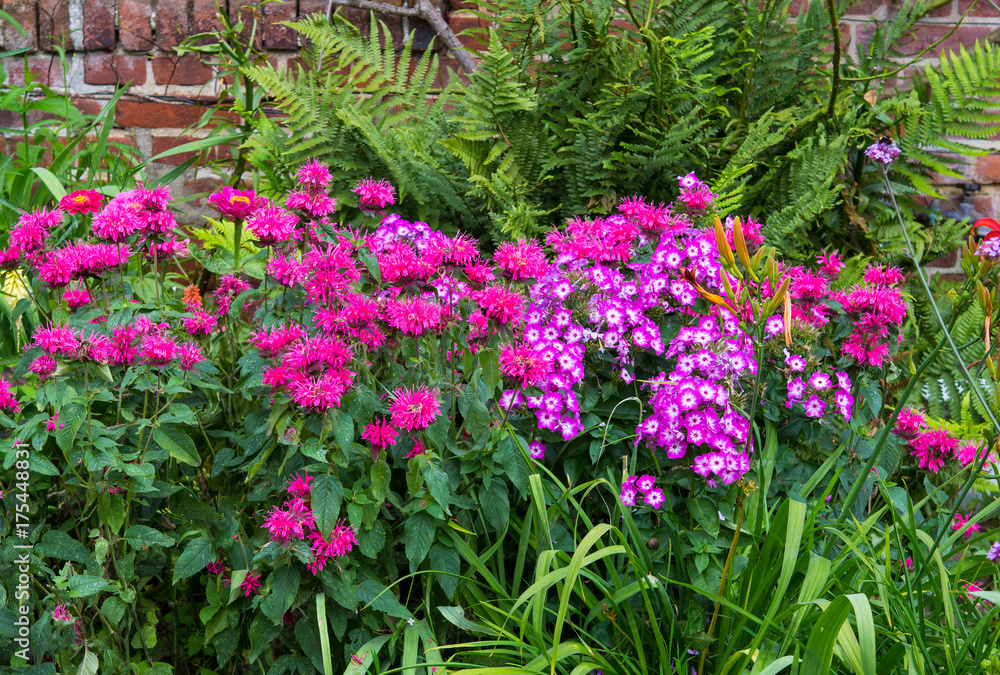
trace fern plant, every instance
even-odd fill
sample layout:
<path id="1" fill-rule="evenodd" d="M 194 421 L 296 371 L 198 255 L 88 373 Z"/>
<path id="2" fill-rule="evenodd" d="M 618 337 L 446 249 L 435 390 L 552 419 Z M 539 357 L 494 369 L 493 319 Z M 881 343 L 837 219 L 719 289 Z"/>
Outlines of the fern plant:
<path id="1" fill-rule="evenodd" d="M 906 0 L 858 46 L 856 58 L 832 40 L 846 4 L 811 3 L 793 16 L 790 0 L 738 4 L 719 0 L 637 0 L 623 3 L 610 0 L 487 0 L 480 12 L 493 28 L 477 33 L 489 47 L 480 53 L 480 70 L 464 81 L 453 75 L 438 89 L 439 62 L 432 48 L 417 59 L 407 42 L 396 52 L 386 28 L 372 20 L 366 34 L 337 14 L 331 24 L 318 16 L 291 24 L 303 37 L 302 67 L 285 74 L 266 64 L 246 69 L 246 74 L 265 90 L 282 115 L 271 119 L 248 111 L 257 132 L 249 141 L 251 159 L 274 189 L 287 188 L 293 167 L 309 156 L 328 162 L 338 180 L 348 182 L 371 175 L 394 181 L 402 197 L 401 212 L 446 229 L 462 229 L 479 236 L 530 235 L 575 213 L 612 213 L 621 198 L 638 193 L 666 204 L 677 195 L 676 177 L 695 170 L 719 195 L 718 210 L 756 216 L 785 256 L 804 258 L 815 245 L 892 260 L 902 258 L 902 238 L 879 177 L 862 152 L 877 134 L 889 133 L 904 149 L 890 176 L 919 255 L 927 260 L 954 248 L 968 225 L 938 218 L 932 231 L 920 197 L 937 195 L 931 174 L 955 175 L 954 154 L 973 156 L 983 152 L 973 141 L 995 134 L 999 121 L 1000 49 L 982 42 L 949 54 L 888 90 L 885 85 L 921 54 L 900 58 L 930 5 L 926 0 Z"/>

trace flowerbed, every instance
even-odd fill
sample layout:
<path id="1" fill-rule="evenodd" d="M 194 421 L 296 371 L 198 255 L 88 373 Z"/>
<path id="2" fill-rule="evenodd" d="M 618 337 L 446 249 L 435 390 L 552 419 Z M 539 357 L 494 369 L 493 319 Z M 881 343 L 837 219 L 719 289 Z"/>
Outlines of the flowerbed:
<path id="1" fill-rule="evenodd" d="M 992 436 L 959 438 L 904 407 L 926 364 L 905 375 L 894 363 L 905 337 L 911 302 L 901 268 L 822 252 L 811 267 L 786 265 L 763 238 L 758 221 L 716 213 L 715 196 L 693 173 L 678 179 L 679 198 L 670 206 L 627 197 L 613 216 L 575 218 L 538 240 L 504 241 L 490 257 L 468 235 L 448 235 L 389 212 L 396 191 L 385 181 L 366 180 L 334 199 L 327 167 L 313 160 L 299 168 L 296 188 L 277 199 L 227 187 L 210 198 L 221 217 L 182 240 L 165 187 L 139 185 L 106 201 L 95 191 L 74 191 L 56 206 L 22 214 L 0 255 L 0 267 L 25 290 L 12 312 L 44 320 L 0 388 L 7 490 L 4 540 L 8 564 L 28 542 L 32 584 L 20 598 L 15 564 L 9 564 L 4 624 L 31 616 L 27 637 L 11 631 L 10 664 L 34 663 L 39 672 L 330 672 L 337 661 L 353 672 L 405 668 L 523 667 L 612 673 L 777 665 L 794 650 L 829 666 L 835 643 L 814 644 L 809 631 L 841 626 L 853 606 L 861 671 L 876 654 L 863 619 L 889 590 L 915 623 L 941 612 L 967 635 L 983 636 L 996 615 L 992 586 L 1000 545 L 984 526 L 996 509 L 965 510 L 970 486 L 995 459 Z M 993 261 L 974 255 L 974 244 L 963 258 L 971 279 L 951 303 L 955 314 L 976 301 L 991 314 Z M 878 637 L 885 663 L 938 663 L 938 646 L 913 647 L 916 624 Z M 795 644 L 747 627 L 748 616 L 777 622 Z M 947 593 L 938 600 L 901 590 L 935 583 Z M 361 210 L 359 222 L 338 221 L 338 199 Z M 837 642 L 838 663 L 853 667 L 851 641 Z M 994 648 L 985 642 L 960 656 L 976 663 Z M 794 579 L 794 614 L 776 607 Z M 557 656 L 561 632 L 574 633 L 565 656 Z M 886 145 L 870 159 L 884 172 Z M 558 611 L 545 605 L 550 590 L 560 598 Z M 587 569 L 607 557 L 603 574 Z"/>

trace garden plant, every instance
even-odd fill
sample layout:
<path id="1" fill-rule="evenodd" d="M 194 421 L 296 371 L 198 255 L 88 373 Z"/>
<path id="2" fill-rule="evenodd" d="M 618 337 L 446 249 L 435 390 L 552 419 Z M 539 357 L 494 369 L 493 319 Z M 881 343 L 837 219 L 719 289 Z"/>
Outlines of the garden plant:
<path id="1" fill-rule="evenodd" d="M 410 71 L 408 50 L 400 57 L 338 18 L 299 23 L 314 70 L 280 81 L 227 22 L 214 43 L 185 43 L 224 64 L 240 122 L 176 152 L 238 141 L 203 227 L 181 227 L 169 186 L 190 164 L 151 179 L 141 158 L 106 146 L 116 98 L 96 117 L 71 114 L 33 129 L 0 165 L 0 286 L 3 290 L 0 390 L 0 664 L 43 674 L 543 674 L 999 673 L 1000 332 L 1000 224 L 976 239 L 969 222 L 920 222 L 931 171 L 952 171 L 926 142 L 931 134 L 976 138 L 991 133 L 998 63 L 995 46 L 979 45 L 924 71 L 927 87 L 899 93 L 867 88 L 892 60 L 892 44 L 928 6 L 906 5 L 859 64 L 827 48 L 828 14 L 815 2 L 790 26 L 785 2 L 753 7 L 710 3 L 625 6 L 634 27 L 628 49 L 612 39 L 611 9 L 597 3 L 539 4 L 530 27 L 512 5 L 497 8 L 480 69 L 467 80 L 433 91 L 431 51 Z M 961 282 L 930 279 L 921 261 L 960 246 Z M 755 34 L 759 59 L 734 75 L 728 65 Z M 284 120 L 264 116 L 266 100 L 291 113 Z M 770 60 L 795 44 L 801 61 Z M 31 82 L 9 105 L 30 106 Z M 406 126 L 420 108 L 427 116 L 417 130 Z"/>

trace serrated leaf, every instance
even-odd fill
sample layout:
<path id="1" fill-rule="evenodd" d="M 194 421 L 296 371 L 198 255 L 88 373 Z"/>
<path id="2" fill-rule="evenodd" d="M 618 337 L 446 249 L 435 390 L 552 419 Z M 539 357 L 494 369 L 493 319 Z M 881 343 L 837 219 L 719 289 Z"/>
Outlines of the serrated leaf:
<path id="1" fill-rule="evenodd" d="M 192 466 L 197 467 L 201 465 L 201 460 L 193 441 L 187 432 L 177 425 L 169 424 L 162 424 L 153 431 L 153 440 L 164 449 L 168 451 L 171 457 Z"/>
<path id="2" fill-rule="evenodd" d="M 132 547 L 140 550 L 152 545 L 157 545 L 165 547 L 169 547 L 173 545 L 173 539 L 150 527 L 136 524 L 128 528 L 125 533 L 125 538 Z"/>
<path id="3" fill-rule="evenodd" d="M 103 590 L 108 586 L 108 582 L 104 578 L 84 575 L 72 576 L 67 582 L 70 589 L 77 594 L 77 597 L 89 597 Z"/>
<path id="4" fill-rule="evenodd" d="M 311 503 L 316 526 L 325 538 L 333 531 L 340 514 L 343 495 L 343 488 L 338 478 L 332 474 L 317 477 L 310 487 Z"/>
<path id="5" fill-rule="evenodd" d="M 437 581 L 449 599 L 453 599 L 459 580 L 459 575 L 461 568 L 461 559 L 457 551 L 452 548 L 435 543 L 431 548 L 429 554 L 429 560 Z"/>
<path id="6" fill-rule="evenodd" d="M 173 583 L 191 576 L 205 568 L 212 559 L 212 544 L 208 536 L 202 535 L 190 541 L 175 563 L 173 574 Z"/>
<path id="7" fill-rule="evenodd" d="M 398 601 L 389 588 L 371 579 L 365 579 L 358 584 L 358 597 L 361 602 L 377 611 L 383 612 L 397 618 L 409 618 L 413 615 Z"/>
<path id="8" fill-rule="evenodd" d="M 405 553 L 410 562 L 412 570 L 416 568 L 428 555 L 434 536 L 436 528 L 435 519 L 425 512 L 421 511 L 410 516 L 405 522 L 404 528 L 405 536 Z"/>
<path id="9" fill-rule="evenodd" d="M 507 484 L 503 479 L 494 475 L 488 488 L 484 486 L 479 489 L 479 501 L 483 508 L 483 514 L 488 522 L 499 531 L 505 527 L 509 518 L 509 498 Z"/>

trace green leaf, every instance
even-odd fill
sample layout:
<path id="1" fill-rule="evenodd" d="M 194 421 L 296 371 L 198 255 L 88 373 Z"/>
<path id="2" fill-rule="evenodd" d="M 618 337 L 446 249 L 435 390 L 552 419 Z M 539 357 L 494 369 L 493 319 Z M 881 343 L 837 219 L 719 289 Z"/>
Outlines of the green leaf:
<path id="1" fill-rule="evenodd" d="M 128 528 L 125 533 L 125 538 L 129 544 L 136 549 L 143 549 L 152 545 L 157 545 L 165 547 L 169 547 L 173 545 L 174 541 L 172 538 L 150 527 L 136 524 Z"/>
<path id="2" fill-rule="evenodd" d="M 201 466 L 201 459 L 191 437 L 179 426 L 172 424 L 162 424 L 153 431 L 153 440 L 161 447 L 169 452 L 170 456 L 179 461 L 195 467 Z"/>
<path id="3" fill-rule="evenodd" d="M 212 542 L 205 534 L 190 541 L 175 563 L 173 574 L 173 583 L 189 577 L 205 568 L 212 559 Z"/>
<path id="4" fill-rule="evenodd" d="M 422 473 L 430 492 L 434 499 L 442 508 L 447 509 L 450 502 L 450 481 L 447 473 L 431 461 L 424 465 Z"/>
<path id="5" fill-rule="evenodd" d="M 71 597 L 89 597 L 103 590 L 108 586 L 108 582 L 104 578 L 82 575 L 71 577 L 68 581 L 68 585 L 71 590 L 77 594 Z"/>
<path id="6" fill-rule="evenodd" d="M 415 569 L 428 555 L 435 534 L 436 526 L 435 519 L 425 512 L 421 511 L 410 516 L 406 521 L 404 526 L 405 538 L 405 553 L 411 564 L 411 569 Z"/>
<path id="7" fill-rule="evenodd" d="M 57 445 L 63 452 L 68 454 L 73 449 L 73 442 L 77 433 L 85 418 L 85 413 L 81 407 L 76 405 L 71 405 L 63 409 L 60 414 L 60 426 L 55 429 L 54 433 Z"/>
<path id="8" fill-rule="evenodd" d="M 823 612 L 812 629 L 811 634 L 803 654 L 802 666 L 799 672 L 803 675 L 828 675 L 831 666 L 834 647 L 841 628 L 851 610 L 852 605 L 845 595 L 835 598 Z"/>
<path id="9" fill-rule="evenodd" d="M 509 498 L 507 485 L 503 479 L 497 476 L 493 476 L 489 487 L 479 487 L 479 501 L 483 508 L 483 514 L 488 522 L 498 530 L 502 530 L 507 524 L 509 517 Z"/>
<path id="10" fill-rule="evenodd" d="M 298 592 L 300 581 L 300 574 L 297 566 L 286 564 L 273 571 L 267 580 L 271 591 L 261 604 L 261 609 L 276 626 L 281 626 L 284 615 L 292 605 Z"/>
<path id="11" fill-rule="evenodd" d="M 358 599 L 369 607 L 397 618 L 409 619 L 412 615 L 407 608 L 400 603 L 389 588 L 371 579 L 364 579 L 358 586 Z"/>
<path id="12" fill-rule="evenodd" d="M 99 668 L 99 660 L 96 654 L 90 652 L 85 642 L 85 649 L 84 656 L 76 672 L 76 675 L 96 675 Z"/>
<path id="13" fill-rule="evenodd" d="M 480 366 L 482 369 L 482 377 L 487 389 L 487 393 L 491 398 L 501 380 L 498 359 L 498 355 L 494 349 L 482 349 L 479 355 Z"/>
<path id="14" fill-rule="evenodd" d="M 101 493 L 98 497 L 98 504 L 101 517 L 110 530 L 117 535 L 124 523 L 125 517 L 125 513 L 124 500 L 121 495 L 115 494 Z"/>
<path id="15" fill-rule="evenodd" d="M 34 551 L 38 556 L 85 564 L 89 562 L 90 553 L 83 544 L 66 533 L 59 530 L 48 530 L 42 537 L 41 542 L 34 546 Z"/>
<path id="16" fill-rule="evenodd" d="M 57 202 L 67 195 L 66 190 L 56 176 L 49 170 L 44 167 L 31 167 L 31 171 L 35 173 L 42 181 L 53 197 Z"/>
<path id="17" fill-rule="evenodd" d="M 311 486 L 311 503 L 316 526 L 325 538 L 333 531 L 340 514 L 343 495 L 343 488 L 338 478 L 334 475 L 318 476 Z"/>
<path id="18" fill-rule="evenodd" d="M 441 587 L 445 592 L 449 599 L 453 599 L 454 595 L 457 590 L 461 568 L 461 560 L 459 554 L 452 548 L 435 543 L 430 549 L 429 558 L 436 579 Z"/>
<path id="19" fill-rule="evenodd" d="M 691 514 L 702 528 L 713 538 L 718 535 L 720 528 L 720 522 L 718 516 L 718 510 L 711 500 L 704 498 L 697 499 L 691 498 L 687 498 L 686 503 Z"/>

